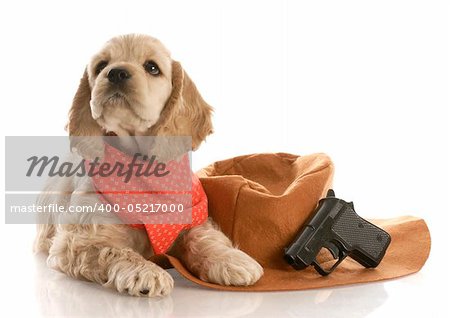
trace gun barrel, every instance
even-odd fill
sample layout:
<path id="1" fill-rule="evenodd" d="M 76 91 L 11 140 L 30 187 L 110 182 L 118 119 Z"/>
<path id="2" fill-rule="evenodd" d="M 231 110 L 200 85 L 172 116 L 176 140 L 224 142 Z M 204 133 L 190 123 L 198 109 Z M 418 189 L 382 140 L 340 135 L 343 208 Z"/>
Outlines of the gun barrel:
<path id="1" fill-rule="evenodd" d="M 319 239 L 314 239 L 314 237 L 321 234 L 317 232 L 329 232 L 331 225 L 331 221 L 325 226 L 324 224 L 331 214 L 336 215 L 342 207 L 342 204 L 340 200 L 333 197 L 328 197 L 319 201 L 319 204 L 308 223 L 299 233 L 295 239 L 285 250 L 285 260 L 295 268 L 298 269 L 302 269 L 308 266 L 312 263 L 319 252 L 322 246 Z"/>
<path id="2" fill-rule="evenodd" d="M 285 260 L 296 269 L 302 269 L 310 265 L 307 259 L 305 260 L 301 252 L 305 250 L 305 246 L 310 240 L 313 237 L 315 230 L 311 225 L 307 225 L 299 234 L 296 238 L 288 247 L 285 251 Z M 311 261 L 314 259 L 312 257 Z"/>

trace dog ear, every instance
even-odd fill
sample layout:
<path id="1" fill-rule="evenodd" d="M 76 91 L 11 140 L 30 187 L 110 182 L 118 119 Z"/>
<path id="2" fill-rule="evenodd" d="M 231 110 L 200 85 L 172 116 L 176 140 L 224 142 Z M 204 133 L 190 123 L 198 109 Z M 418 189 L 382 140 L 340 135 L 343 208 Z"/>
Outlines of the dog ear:
<path id="1" fill-rule="evenodd" d="M 81 78 L 79 86 L 73 100 L 72 106 L 69 112 L 69 121 L 66 126 L 66 130 L 68 130 L 70 136 L 98 136 L 102 135 L 102 129 L 93 118 L 92 116 L 90 104 L 91 94 L 91 90 L 89 84 L 87 70 L 85 70 L 82 78 Z"/>
<path id="2" fill-rule="evenodd" d="M 211 119 L 213 108 L 203 100 L 195 85 L 181 66 L 179 62 L 173 60 L 172 65 L 172 92 L 164 108 L 161 113 L 160 118 L 157 123 L 150 130 L 150 135 L 165 136 L 192 136 L 192 149 L 196 150 L 205 139 L 213 130 Z"/>
<path id="3" fill-rule="evenodd" d="M 66 129 L 69 133 L 71 150 L 76 152 L 86 159 L 91 159 L 103 156 L 103 143 L 100 137 L 94 138 L 83 138 L 83 136 L 87 137 L 92 136 L 102 136 L 102 129 L 92 117 L 90 104 L 91 96 L 91 90 L 89 84 L 87 70 L 85 70 L 76 93 L 73 100 L 72 106 L 69 112 L 69 121 L 66 126 Z"/>

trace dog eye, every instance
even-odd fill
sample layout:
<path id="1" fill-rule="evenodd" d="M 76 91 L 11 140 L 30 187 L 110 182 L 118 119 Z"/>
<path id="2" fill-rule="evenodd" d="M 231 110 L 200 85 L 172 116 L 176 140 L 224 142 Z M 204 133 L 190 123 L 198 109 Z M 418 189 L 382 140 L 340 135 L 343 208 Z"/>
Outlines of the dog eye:
<path id="1" fill-rule="evenodd" d="M 95 70 L 95 74 L 98 75 L 108 64 L 108 62 L 106 61 L 101 61 L 96 65 Z"/>
<path id="2" fill-rule="evenodd" d="M 155 76 L 160 74 L 160 70 L 158 66 L 155 62 L 151 61 L 147 61 L 144 65 L 145 70 L 150 74 Z"/>

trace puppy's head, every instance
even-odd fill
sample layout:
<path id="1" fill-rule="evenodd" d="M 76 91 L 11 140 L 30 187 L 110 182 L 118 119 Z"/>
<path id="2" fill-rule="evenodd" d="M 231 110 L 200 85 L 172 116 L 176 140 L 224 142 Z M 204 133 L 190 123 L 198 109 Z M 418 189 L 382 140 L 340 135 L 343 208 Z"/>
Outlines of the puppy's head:
<path id="1" fill-rule="evenodd" d="M 90 104 L 92 116 L 106 131 L 110 131 L 120 135 L 142 135 L 158 121 L 161 112 L 172 90 L 170 53 L 159 41 L 151 37 L 137 36 L 124 36 L 110 40 L 98 54 L 94 56 L 87 68 L 89 82 L 92 89 Z"/>
<path id="2" fill-rule="evenodd" d="M 156 39 L 148 36 L 138 35 L 127 35 L 114 38 L 107 42 L 103 49 L 92 58 L 86 69 L 75 97 L 69 115 L 68 131 L 71 136 L 97 136 L 107 134 L 122 136 L 143 136 L 147 135 L 158 136 L 192 136 L 192 146 L 195 150 L 205 138 L 212 132 L 211 117 L 212 108 L 203 100 L 193 83 L 178 62 L 172 60 L 169 51 Z"/>

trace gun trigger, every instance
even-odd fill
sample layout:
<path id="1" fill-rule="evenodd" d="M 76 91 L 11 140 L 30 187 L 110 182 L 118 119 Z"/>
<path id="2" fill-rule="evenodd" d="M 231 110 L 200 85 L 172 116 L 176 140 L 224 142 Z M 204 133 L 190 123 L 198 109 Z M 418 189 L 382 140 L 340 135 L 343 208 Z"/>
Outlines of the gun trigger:
<path id="1" fill-rule="evenodd" d="M 317 261 L 313 261 L 312 264 L 318 273 L 323 276 L 326 276 L 332 272 L 328 271 L 327 271 L 321 267 L 319 263 Z"/>
<path id="2" fill-rule="evenodd" d="M 316 259 L 312 262 L 312 264 L 318 273 L 323 276 L 326 276 L 333 272 L 336 268 L 347 256 L 346 252 L 345 254 L 344 252 L 341 256 L 340 254 L 339 260 L 328 270 L 325 269 L 320 266 Z"/>
<path id="3" fill-rule="evenodd" d="M 338 247 L 334 244 L 330 242 L 325 242 L 324 245 L 324 247 L 328 249 L 328 250 L 332 255 L 334 259 L 337 259 L 339 256 L 340 255 L 340 251 Z"/>

